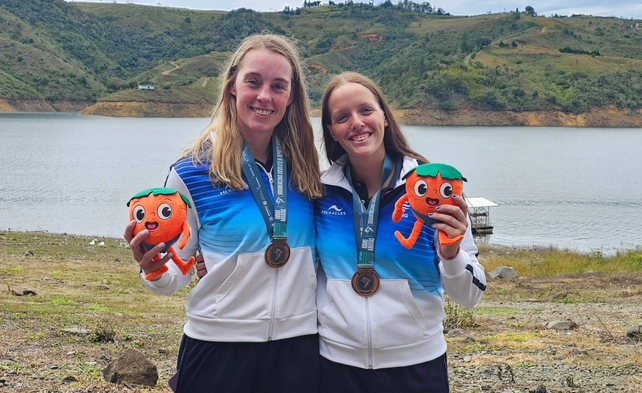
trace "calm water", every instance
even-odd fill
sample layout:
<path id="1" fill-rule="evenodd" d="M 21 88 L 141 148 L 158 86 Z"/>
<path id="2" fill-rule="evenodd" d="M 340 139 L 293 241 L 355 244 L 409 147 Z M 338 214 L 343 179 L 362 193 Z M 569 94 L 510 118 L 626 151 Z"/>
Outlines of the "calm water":
<path id="1" fill-rule="evenodd" d="M 507 245 L 552 245 L 584 251 L 601 250 L 610 254 L 617 249 L 642 247 L 642 129 L 540 128 L 512 127 L 408 127 L 404 130 L 413 147 L 434 162 L 445 162 L 457 167 L 468 179 L 464 191 L 470 196 L 483 196 L 501 205 L 490 210 L 495 231 L 486 241 Z M 126 203 L 136 191 L 162 185 L 169 166 L 178 158 L 182 150 L 208 124 L 208 119 L 150 119 L 97 117 L 74 114 L 0 114 L 0 229 L 41 230 L 100 236 L 120 236 L 127 221 Z"/>

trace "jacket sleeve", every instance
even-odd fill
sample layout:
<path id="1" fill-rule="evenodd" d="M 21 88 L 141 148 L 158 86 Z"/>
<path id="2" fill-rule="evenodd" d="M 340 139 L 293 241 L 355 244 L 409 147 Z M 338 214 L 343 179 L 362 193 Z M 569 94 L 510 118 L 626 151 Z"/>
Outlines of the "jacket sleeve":
<path id="1" fill-rule="evenodd" d="M 439 259 L 439 267 L 445 291 L 453 301 L 467 308 L 472 308 L 478 304 L 481 299 L 486 288 L 486 281 L 485 270 L 478 260 L 478 250 L 473 240 L 470 218 L 468 216 L 468 227 L 461 243 L 459 253 L 453 258 L 448 260 L 442 257 L 439 252 L 438 236 L 435 236 L 435 245 Z"/>
<path id="2" fill-rule="evenodd" d="M 179 257 L 184 261 L 195 255 L 198 248 L 198 233 L 200 226 L 197 213 L 196 208 L 188 189 L 174 168 L 172 166 L 165 183 L 165 187 L 175 189 L 188 198 L 192 207 L 188 209 L 187 221 L 191 229 L 191 235 L 186 245 L 182 250 L 178 248 L 178 241 L 174 245 L 174 249 Z M 145 274 L 141 271 L 140 275 L 144 285 L 153 292 L 162 295 L 169 296 L 188 285 L 191 281 L 194 274 L 194 269 L 190 270 L 187 275 L 183 275 L 179 268 L 171 260 L 165 265 L 170 269 L 165 273 L 156 281 L 149 281 L 144 278 Z"/>

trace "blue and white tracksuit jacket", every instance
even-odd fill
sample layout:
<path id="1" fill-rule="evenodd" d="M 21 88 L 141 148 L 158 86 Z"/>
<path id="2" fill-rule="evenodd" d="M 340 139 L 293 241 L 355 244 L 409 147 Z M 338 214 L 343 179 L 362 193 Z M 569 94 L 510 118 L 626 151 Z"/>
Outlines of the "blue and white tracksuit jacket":
<path id="1" fill-rule="evenodd" d="M 317 333 L 317 310 L 315 301 L 316 279 L 313 202 L 304 195 L 289 187 L 288 194 L 287 232 L 291 255 L 288 263 L 279 269 L 273 269 L 266 264 L 264 254 L 271 241 L 262 216 L 250 190 L 233 190 L 222 184 L 212 185 L 209 176 L 209 165 L 194 166 L 189 158 L 182 158 L 171 168 L 165 186 L 182 192 L 192 203 L 192 208 L 188 210 L 188 220 L 192 233 L 187 245 L 182 251 L 174 247 L 180 257 L 185 260 L 200 248 L 208 272 L 189 293 L 186 306 L 188 320 L 184 328 L 185 335 L 198 340 L 232 342 L 263 342 Z M 143 280 L 144 284 L 155 293 L 169 295 L 188 285 L 194 272 L 184 276 L 172 261 L 167 264 L 169 271 L 156 281 Z M 271 174 L 258 164 L 262 178 L 273 200 Z"/>
<path id="2" fill-rule="evenodd" d="M 443 334 L 444 304 L 444 289 L 452 300 L 470 309 L 479 303 L 486 286 L 485 273 L 476 256 L 477 249 L 473 241 L 470 225 L 460 246 L 460 253 L 452 260 L 441 260 L 437 254 L 438 238 L 431 227 L 425 225 L 414 247 L 408 250 L 397 241 L 393 233 L 398 230 L 406 237 L 411 233 L 415 220 L 411 212 L 405 212 L 400 223 L 393 223 L 392 216 L 396 200 L 405 193 L 405 181 L 400 178 L 417 165 L 416 159 L 404 158 L 399 177 L 392 180 L 393 190 L 381 198 L 375 253 L 375 270 L 381 278 L 379 290 L 370 297 L 362 297 L 352 289 L 351 278 L 356 270 L 357 256 L 353 216 L 352 188 L 344 174 L 344 168 L 347 156 L 332 165 L 322 176 L 326 194 L 315 203 L 316 244 L 321 264 L 317 289 L 318 321 L 321 355 L 334 362 L 361 368 L 377 369 L 413 365 L 433 360 L 446 352 L 446 342 Z"/>

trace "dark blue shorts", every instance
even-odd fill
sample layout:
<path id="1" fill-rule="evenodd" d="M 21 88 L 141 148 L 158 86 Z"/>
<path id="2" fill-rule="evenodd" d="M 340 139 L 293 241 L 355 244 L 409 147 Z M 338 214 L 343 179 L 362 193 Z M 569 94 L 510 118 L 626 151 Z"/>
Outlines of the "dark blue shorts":
<path id="1" fill-rule="evenodd" d="M 179 373 L 176 392 L 183 393 L 317 393 L 319 382 L 319 335 L 309 335 L 286 339 L 259 343 L 213 342 L 197 340 L 184 335 L 180 346 L 177 368 Z"/>
<path id="2" fill-rule="evenodd" d="M 321 380 L 319 393 L 445 393 L 449 393 L 449 386 L 447 370 L 447 358 L 445 353 L 432 361 L 410 366 L 369 370 L 336 363 L 321 357 Z"/>

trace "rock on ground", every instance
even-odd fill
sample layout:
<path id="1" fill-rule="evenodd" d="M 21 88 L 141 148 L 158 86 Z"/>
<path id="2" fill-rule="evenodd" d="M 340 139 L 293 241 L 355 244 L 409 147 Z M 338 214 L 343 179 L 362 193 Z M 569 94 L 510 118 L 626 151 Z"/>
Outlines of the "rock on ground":
<path id="1" fill-rule="evenodd" d="M 156 385 L 158 378 L 158 372 L 156 366 L 148 360 L 139 352 L 133 349 L 128 349 L 122 353 L 120 357 L 107 365 L 103 372 L 103 376 L 106 381 L 119 384 L 125 383 L 141 385 L 153 387 Z"/>

